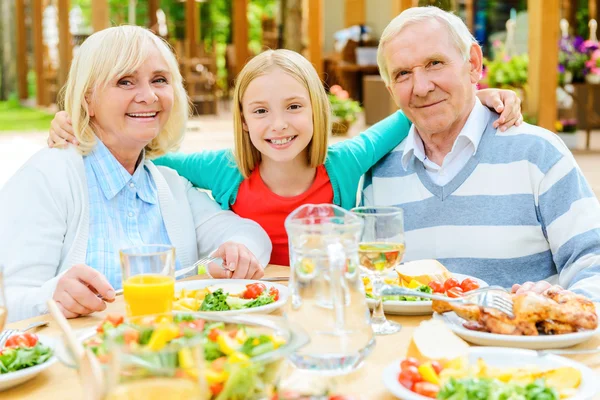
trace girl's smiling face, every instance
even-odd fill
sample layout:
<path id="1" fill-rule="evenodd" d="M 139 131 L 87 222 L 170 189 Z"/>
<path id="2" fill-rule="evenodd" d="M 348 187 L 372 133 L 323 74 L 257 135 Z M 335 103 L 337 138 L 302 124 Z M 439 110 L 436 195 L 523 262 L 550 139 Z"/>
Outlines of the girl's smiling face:
<path id="1" fill-rule="evenodd" d="M 307 163 L 307 150 L 313 136 L 314 126 L 310 95 L 306 87 L 297 80 L 279 68 L 274 67 L 266 73 L 254 79 L 248 86 L 242 98 L 243 128 L 250 136 L 251 142 L 261 154 L 263 158 L 278 162 L 289 162 L 303 156 Z"/>

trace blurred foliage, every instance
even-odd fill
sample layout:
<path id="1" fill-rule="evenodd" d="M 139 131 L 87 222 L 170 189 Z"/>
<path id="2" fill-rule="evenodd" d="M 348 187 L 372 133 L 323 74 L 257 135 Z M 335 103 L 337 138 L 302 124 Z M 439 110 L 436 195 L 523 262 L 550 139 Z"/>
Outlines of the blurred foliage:
<path id="1" fill-rule="evenodd" d="M 16 95 L 12 95 L 10 99 L 7 101 L 0 102 L 0 132 L 5 131 L 47 131 L 51 121 L 54 115 L 35 108 L 28 108 L 20 105 Z"/>
<path id="2" fill-rule="evenodd" d="M 448 11 L 453 11 L 455 6 L 455 0 L 419 0 L 418 5 L 419 6 L 435 6 L 441 9 Z"/>

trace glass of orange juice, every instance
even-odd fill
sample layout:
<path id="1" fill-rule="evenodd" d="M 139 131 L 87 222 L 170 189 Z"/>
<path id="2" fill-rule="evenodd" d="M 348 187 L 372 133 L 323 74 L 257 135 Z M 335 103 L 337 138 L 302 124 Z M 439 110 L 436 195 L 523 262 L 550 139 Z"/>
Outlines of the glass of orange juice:
<path id="1" fill-rule="evenodd" d="M 127 315 L 131 317 L 143 315 L 167 313 L 171 313 L 174 295 L 175 279 L 174 275 L 175 265 L 175 250 L 173 246 L 167 245 L 143 245 L 120 250 L 120 257 L 122 270 L 123 288 Z"/>

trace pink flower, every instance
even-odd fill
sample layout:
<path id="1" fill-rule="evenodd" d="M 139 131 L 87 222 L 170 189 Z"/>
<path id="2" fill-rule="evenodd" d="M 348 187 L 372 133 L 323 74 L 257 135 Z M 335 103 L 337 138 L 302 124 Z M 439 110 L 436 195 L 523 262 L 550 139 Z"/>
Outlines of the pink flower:
<path id="1" fill-rule="evenodd" d="M 495 40 L 492 45 L 494 46 L 492 47 L 498 48 L 502 46 L 502 42 L 499 40 Z"/>
<path id="2" fill-rule="evenodd" d="M 341 86 L 339 85 L 334 85 L 330 88 L 330 92 L 333 94 L 337 94 L 336 95 L 343 90 Z"/>
<path id="3" fill-rule="evenodd" d="M 342 90 L 337 93 L 336 94 L 337 97 L 343 100 L 345 100 L 349 98 L 349 94 L 346 90 Z"/>

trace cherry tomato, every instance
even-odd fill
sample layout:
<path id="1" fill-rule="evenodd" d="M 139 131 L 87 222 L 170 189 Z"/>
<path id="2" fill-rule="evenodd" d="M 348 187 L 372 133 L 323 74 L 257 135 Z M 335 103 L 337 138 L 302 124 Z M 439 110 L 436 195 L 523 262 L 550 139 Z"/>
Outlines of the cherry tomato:
<path id="1" fill-rule="evenodd" d="M 262 294 L 266 287 L 264 284 L 260 283 L 253 283 L 255 284 L 250 284 L 246 286 L 246 290 L 244 293 L 242 297 L 246 299 L 255 299 Z"/>
<path id="2" fill-rule="evenodd" d="M 269 291 L 269 295 L 273 297 L 274 301 L 278 301 L 279 299 L 279 292 L 277 288 L 273 287 L 271 287 Z"/>
<path id="3" fill-rule="evenodd" d="M 448 278 L 444 283 L 444 291 L 447 291 L 455 287 L 456 287 L 460 286 L 460 282 L 457 279 L 453 278 Z"/>
<path id="4" fill-rule="evenodd" d="M 402 373 L 400 373 L 398 377 L 398 380 L 401 385 L 410 390 L 412 390 L 414 384 L 412 380 L 411 380 Z"/>
<path id="5" fill-rule="evenodd" d="M 444 291 L 444 285 L 441 283 L 437 281 L 431 280 L 428 285 L 432 290 L 435 293 L 443 293 Z"/>
<path id="6" fill-rule="evenodd" d="M 201 319 L 197 319 L 199 320 L 188 321 L 184 321 L 179 324 L 180 329 L 187 328 L 201 332 L 203 331 L 205 323 L 205 321 Z"/>
<path id="7" fill-rule="evenodd" d="M 426 397 L 435 398 L 436 398 L 439 391 L 440 390 L 439 386 L 429 382 L 416 382 L 412 390 L 416 393 Z"/>
<path id="8" fill-rule="evenodd" d="M 417 359 L 413 357 L 410 357 L 403 360 L 400 365 L 401 366 L 401 370 L 405 370 L 406 369 L 410 366 L 419 367 L 420 363 Z"/>
<path id="9" fill-rule="evenodd" d="M 454 287 L 446 291 L 446 295 L 449 297 L 455 298 L 462 297 L 463 293 L 464 293 L 460 286 L 456 286 L 458 287 Z"/>
<path id="10" fill-rule="evenodd" d="M 28 348 L 33 347 L 37 344 L 38 340 L 37 335 L 30 333 L 24 333 L 20 334 L 16 334 L 12 336 L 7 340 L 5 344 L 5 348 Z"/>
<path id="11" fill-rule="evenodd" d="M 124 322 L 124 318 L 123 315 L 113 314 L 108 314 L 105 319 L 105 322 L 110 322 L 113 326 L 117 327 L 118 326 Z"/>
<path id="12" fill-rule="evenodd" d="M 233 339 L 234 338 L 237 336 L 238 330 L 236 329 L 237 330 L 232 330 L 228 332 L 228 336 Z"/>
<path id="13" fill-rule="evenodd" d="M 404 374 L 408 378 L 414 383 L 419 382 L 424 380 L 419 372 L 417 367 L 413 366 L 407 366 L 407 368 L 403 370 L 402 369 L 401 375 Z"/>
<path id="14" fill-rule="evenodd" d="M 443 369 L 443 368 L 439 362 L 434 360 L 435 361 L 431 361 L 432 368 L 433 368 L 436 373 L 438 376 Z"/>
<path id="15" fill-rule="evenodd" d="M 220 334 L 220 332 L 218 329 L 214 328 L 208 333 L 207 337 L 210 341 L 215 342 L 216 342 Z"/>
<path id="16" fill-rule="evenodd" d="M 467 292 L 472 290 L 479 289 L 480 285 L 479 284 L 475 279 L 471 278 L 466 278 L 461 282 L 460 286 L 464 292 Z"/>
<path id="17" fill-rule="evenodd" d="M 139 331 L 135 329 L 128 329 L 124 331 L 123 337 L 124 343 L 127 344 L 137 343 L 139 339 L 140 335 Z"/>

